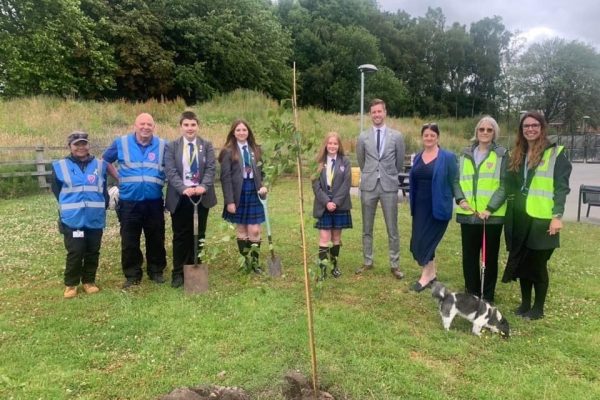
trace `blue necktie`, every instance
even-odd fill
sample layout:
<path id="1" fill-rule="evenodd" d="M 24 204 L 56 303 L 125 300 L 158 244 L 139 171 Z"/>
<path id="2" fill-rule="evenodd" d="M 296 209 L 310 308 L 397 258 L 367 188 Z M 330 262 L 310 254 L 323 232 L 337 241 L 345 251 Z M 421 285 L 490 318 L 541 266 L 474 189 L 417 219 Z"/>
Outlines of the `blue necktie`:
<path id="1" fill-rule="evenodd" d="M 249 153 L 247 149 L 247 145 L 244 145 L 243 147 L 242 145 L 243 153 L 244 167 L 246 175 L 246 178 L 250 178 L 251 166 L 250 157 Z"/>
<path id="2" fill-rule="evenodd" d="M 194 148 L 194 144 L 192 143 L 188 143 L 189 147 L 189 153 L 190 167 L 190 171 L 194 176 L 198 171 L 198 166 L 197 157 L 194 157 L 195 150 Z"/>

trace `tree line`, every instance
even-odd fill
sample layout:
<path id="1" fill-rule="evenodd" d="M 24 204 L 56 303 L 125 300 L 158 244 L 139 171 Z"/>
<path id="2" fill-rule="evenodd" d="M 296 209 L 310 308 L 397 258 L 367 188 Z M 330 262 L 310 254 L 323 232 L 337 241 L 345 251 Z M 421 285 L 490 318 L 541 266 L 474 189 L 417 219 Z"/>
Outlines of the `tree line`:
<path id="1" fill-rule="evenodd" d="M 366 77 L 365 96 L 386 98 L 389 113 L 396 116 L 439 116 L 470 117 L 481 114 L 509 115 L 523 109 L 541 109 L 551 121 L 562 121 L 573 130 L 584 115 L 595 117 L 600 109 L 600 55 L 593 47 L 580 42 L 555 39 L 526 47 L 513 32 L 507 31 L 500 16 L 487 17 L 468 26 L 457 23 L 448 24 L 442 10 L 429 8 L 423 17 L 414 17 L 401 10 L 393 13 L 381 11 L 373 0 L 168 0 L 0 0 L 0 96 L 8 98 L 41 94 L 99 100 L 123 98 L 136 101 L 182 97 L 189 103 L 209 100 L 213 95 L 241 88 L 259 90 L 277 99 L 289 98 L 291 90 L 291 62 L 295 60 L 298 70 L 299 103 L 342 113 L 355 113 L 359 110 L 360 80 L 357 66 L 367 63 L 376 65 L 379 71 Z"/>

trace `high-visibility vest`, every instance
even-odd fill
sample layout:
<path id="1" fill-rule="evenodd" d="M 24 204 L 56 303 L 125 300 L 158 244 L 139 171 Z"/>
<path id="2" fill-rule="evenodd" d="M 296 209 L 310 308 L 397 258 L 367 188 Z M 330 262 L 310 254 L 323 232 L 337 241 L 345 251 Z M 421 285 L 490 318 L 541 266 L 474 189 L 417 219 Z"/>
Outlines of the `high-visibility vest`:
<path id="1" fill-rule="evenodd" d="M 465 197 L 471 207 L 477 212 L 481 212 L 485 210 L 493 194 L 500 186 L 501 167 L 504 156 L 500 156 L 495 152 L 490 150 L 485 160 L 476 169 L 474 160 L 470 157 L 468 157 L 463 154 L 460 159 L 460 185 Z M 504 216 L 506 213 L 506 202 L 492 214 L 492 216 Z M 469 210 L 464 210 L 458 206 L 455 213 L 459 214 L 472 215 L 473 213 Z"/>
<path id="2" fill-rule="evenodd" d="M 105 225 L 105 199 L 103 193 L 104 184 L 106 177 L 106 163 L 94 159 L 87 164 L 84 171 L 74 162 L 68 158 L 52 162 L 56 177 L 63 185 L 58 198 L 61 223 L 72 229 L 103 229 Z"/>
<path id="3" fill-rule="evenodd" d="M 558 154 L 563 150 L 564 146 L 553 146 L 545 150 L 540 162 L 536 168 L 528 190 L 526 202 L 526 211 L 529 216 L 536 218 L 547 219 L 551 219 L 553 214 L 554 198 L 554 170 Z M 527 168 L 526 164 L 523 168 Z"/>
<path id="4" fill-rule="evenodd" d="M 119 167 L 119 192 L 121 200 L 132 201 L 153 200 L 162 198 L 162 191 L 165 181 L 165 173 L 163 165 L 165 142 L 164 140 L 154 136 L 149 146 L 142 148 L 135 142 L 135 134 L 128 134 L 117 139 L 117 144 Z"/>

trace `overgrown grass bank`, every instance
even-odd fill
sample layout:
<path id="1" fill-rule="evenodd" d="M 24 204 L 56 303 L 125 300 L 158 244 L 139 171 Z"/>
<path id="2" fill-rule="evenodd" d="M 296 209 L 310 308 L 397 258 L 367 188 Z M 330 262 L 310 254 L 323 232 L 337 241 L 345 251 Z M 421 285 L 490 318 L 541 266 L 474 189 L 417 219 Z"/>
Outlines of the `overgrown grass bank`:
<path id="1" fill-rule="evenodd" d="M 110 212 L 103 242 L 98 282 L 103 291 L 93 296 L 82 294 L 72 301 L 62 300 L 62 277 L 65 253 L 61 237 L 56 231 L 56 204 L 51 195 L 39 195 L 0 202 L 2 229 L 0 247 L 0 399 L 152 399 L 177 387 L 209 383 L 244 387 L 256 399 L 281 399 L 279 387 L 282 375 L 292 368 L 311 375 L 302 278 L 302 259 L 296 201 L 298 196 L 294 180 L 283 180 L 272 191 L 270 200 L 275 250 L 282 258 L 286 276 L 277 280 L 239 274 L 236 265 L 235 242 L 219 244 L 219 260 L 210 265 L 210 292 L 191 298 L 167 285 L 157 286 L 145 279 L 138 290 L 122 293 L 118 226 L 114 213 Z M 402 281 L 394 280 L 387 267 L 387 241 L 380 211 L 375 225 L 375 270 L 358 277 L 352 272 L 361 262 L 361 219 L 359 198 L 354 198 L 354 229 L 345 231 L 340 262 L 343 274 L 339 280 L 329 279 L 314 292 L 318 372 L 322 385 L 338 399 L 600 399 L 598 360 L 600 356 L 600 273 L 598 269 L 600 231 L 594 226 L 565 222 L 562 246 L 551 259 L 551 283 L 545 320 L 526 322 L 511 313 L 519 301 L 518 283 L 498 284 L 496 304 L 508 317 L 512 330 L 509 341 L 488 333 L 480 338 L 470 335 L 470 325 L 458 318 L 450 332 L 444 331 L 429 289 L 419 295 L 407 289 L 420 272 L 408 253 L 411 222 L 406 201 L 400 204 L 401 265 L 408 277 Z M 439 279 L 456 291 L 464 288 L 460 263 L 460 233 L 453 221 L 438 251 Z M 213 239 L 223 236 L 220 217 L 223 199 L 210 213 L 207 234 Z M 306 216 L 310 260 L 316 259 L 317 240 L 311 217 Z M 169 264 L 167 275 L 171 268 L 170 226 L 167 222 Z M 309 210 L 313 195 L 306 195 L 305 208 Z M 263 262 L 268 253 L 265 245 L 262 251 Z"/>
<path id="2" fill-rule="evenodd" d="M 33 146 L 40 144 L 51 146 L 62 146 L 69 132 L 77 129 L 88 131 L 92 136 L 93 143 L 103 145 L 110 143 L 115 137 L 131 130 L 136 114 L 147 111 L 153 115 L 157 124 L 157 131 L 163 138 L 172 139 L 178 137 L 178 116 L 187 107 L 182 100 L 163 102 L 149 101 L 145 103 L 76 101 L 44 97 L 35 97 L 0 102 L 0 146 Z M 237 118 L 244 118 L 249 122 L 261 143 L 270 139 L 264 133 L 270 125 L 272 114 L 279 108 L 279 104 L 260 93 L 244 90 L 240 90 L 214 98 L 210 101 L 190 108 L 198 113 L 202 121 L 201 134 L 213 141 L 216 146 L 222 145 L 231 123 Z M 303 134 L 321 138 L 327 131 L 335 130 L 341 133 L 346 142 L 346 147 L 352 151 L 359 132 L 360 118 L 359 114 L 344 116 L 326 112 L 313 108 L 304 108 L 299 110 L 299 127 Z M 444 146 L 456 150 L 462 149 L 473 134 L 476 119 L 445 119 L 437 121 L 442 132 L 441 141 Z M 407 134 L 407 146 L 409 151 L 416 151 L 420 146 L 419 135 L 422 124 L 431 121 L 418 118 L 388 119 L 388 125 Z M 284 117 L 291 119 L 291 111 L 288 107 Z M 368 114 L 365 118 L 365 126 L 369 125 Z"/>

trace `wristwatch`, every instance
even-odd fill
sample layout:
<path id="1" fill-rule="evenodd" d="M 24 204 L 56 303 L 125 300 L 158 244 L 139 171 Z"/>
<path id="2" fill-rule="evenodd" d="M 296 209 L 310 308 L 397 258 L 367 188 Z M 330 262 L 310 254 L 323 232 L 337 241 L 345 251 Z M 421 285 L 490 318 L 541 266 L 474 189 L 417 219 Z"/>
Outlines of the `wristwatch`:
<path id="1" fill-rule="evenodd" d="M 554 214 L 553 217 L 555 219 L 560 219 L 562 218 L 562 214 L 560 213 L 556 213 L 558 214 Z"/>

